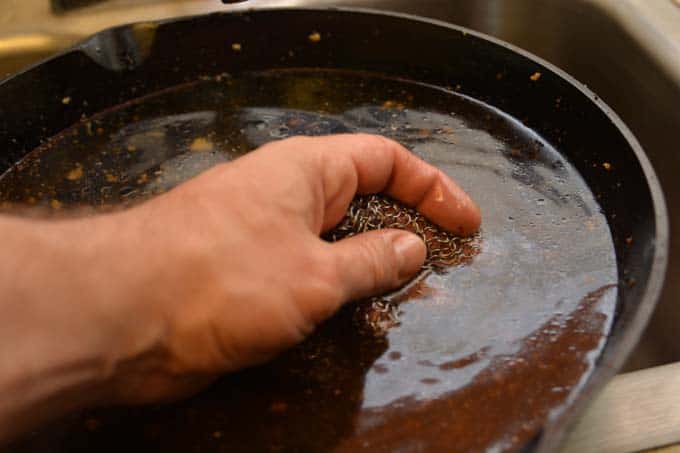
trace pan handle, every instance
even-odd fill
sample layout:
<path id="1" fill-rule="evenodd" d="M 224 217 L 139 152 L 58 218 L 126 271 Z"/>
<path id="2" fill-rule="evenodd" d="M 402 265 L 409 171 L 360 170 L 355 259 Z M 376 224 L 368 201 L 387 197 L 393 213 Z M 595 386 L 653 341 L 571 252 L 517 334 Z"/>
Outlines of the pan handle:
<path id="1" fill-rule="evenodd" d="M 625 453 L 651 449 L 680 443 L 680 362 L 619 375 L 612 380 L 592 403 L 577 424 L 568 438 L 562 453 L 578 453 L 588 451 Z"/>

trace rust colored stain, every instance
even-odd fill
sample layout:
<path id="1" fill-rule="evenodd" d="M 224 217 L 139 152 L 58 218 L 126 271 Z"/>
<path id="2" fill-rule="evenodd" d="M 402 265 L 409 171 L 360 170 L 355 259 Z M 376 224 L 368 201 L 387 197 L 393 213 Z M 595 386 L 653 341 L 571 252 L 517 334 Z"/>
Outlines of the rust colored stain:
<path id="1" fill-rule="evenodd" d="M 586 355 L 601 342 L 606 316 L 595 311 L 596 304 L 605 293 L 616 285 L 608 285 L 591 292 L 583 298 L 576 310 L 567 316 L 555 316 L 525 339 L 517 355 L 497 358 L 466 387 L 449 395 L 432 401 L 420 402 L 407 397 L 388 408 L 382 408 L 372 415 L 385 421 L 355 437 L 342 442 L 335 451 L 349 452 L 369 447 L 371 451 L 393 451 L 419 445 L 418 451 L 481 451 L 496 443 L 505 451 L 515 450 L 533 438 L 539 431 L 550 411 L 562 405 L 588 368 Z M 562 327 L 554 332 L 551 328 L 558 321 Z"/>
<path id="2" fill-rule="evenodd" d="M 463 368 L 471 364 L 476 362 L 485 356 L 488 348 L 484 348 L 479 351 L 469 355 L 457 360 L 443 363 L 439 365 L 439 369 L 444 371 Z"/>

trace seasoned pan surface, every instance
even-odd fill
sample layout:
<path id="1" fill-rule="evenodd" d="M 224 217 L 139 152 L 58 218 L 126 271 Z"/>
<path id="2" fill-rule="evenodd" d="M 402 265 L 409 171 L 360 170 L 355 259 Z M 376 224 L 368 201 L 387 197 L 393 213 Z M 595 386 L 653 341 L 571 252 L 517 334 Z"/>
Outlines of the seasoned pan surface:
<path id="1" fill-rule="evenodd" d="M 552 144 L 508 114 L 456 91 L 370 72 L 298 69 L 265 71 L 201 78 L 87 117 L 39 147 L 0 178 L 0 198 L 6 211 L 33 206 L 54 215 L 115 209 L 161 193 L 214 164 L 231 160 L 266 142 L 294 135 L 365 132 L 392 137 L 457 180 L 481 206 L 484 224 L 468 258 L 443 271 L 424 274 L 405 290 L 385 297 L 395 319 L 383 333 L 365 329 L 365 304 L 348 306 L 307 341 L 270 364 L 229 376 L 193 399 L 170 406 L 97 411 L 74 416 L 34 436 L 17 449 L 27 451 L 118 451 L 131 446 L 170 451 L 431 451 L 514 450 L 535 437 L 549 417 L 559 415 L 580 392 L 609 333 L 616 305 L 618 274 L 616 253 L 607 220 L 590 189 L 573 165 Z M 604 173 L 612 169 L 610 161 L 595 162 Z M 245 197 L 249 194 L 224 194 L 228 197 Z"/>

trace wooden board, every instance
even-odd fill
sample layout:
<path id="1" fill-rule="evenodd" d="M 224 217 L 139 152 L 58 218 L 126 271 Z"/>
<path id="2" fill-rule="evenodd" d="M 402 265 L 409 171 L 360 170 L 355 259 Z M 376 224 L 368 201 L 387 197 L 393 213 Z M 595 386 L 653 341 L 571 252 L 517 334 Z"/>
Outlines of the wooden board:
<path id="1" fill-rule="evenodd" d="M 680 453 L 680 446 L 672 446 L 680 442 L 680 363 L 676 363 L 620 375 L 615 378 L 594 401 L 574 429 L 567 442 L 563 453 L 579 453 L 586 452 L 619 453 L 643 451 L 666 446 L 671 446 L 657 451 Z"/>

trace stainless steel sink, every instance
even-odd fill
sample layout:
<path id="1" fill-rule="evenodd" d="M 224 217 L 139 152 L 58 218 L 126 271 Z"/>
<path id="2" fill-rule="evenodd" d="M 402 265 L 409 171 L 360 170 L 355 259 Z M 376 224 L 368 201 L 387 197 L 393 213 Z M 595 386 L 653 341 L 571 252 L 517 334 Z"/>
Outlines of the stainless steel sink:
<path id="1" fill-rule="evenodd" d="M 680 180 L 680 150 L 676 128 L 680 127 L 680 6 L 676 0 L 468 0 L 256 0 L 225 6 L 218 0 L 165 1 L 97 0 L 5 0 L 0 16 L 0 78 L 14 72 L 67 46 L 88 35 L 104 28 L 122 23 L 224 10 L 271 6 L 357 6 L 413 13 L 459 24 L 503 39 L 539 55 L 570 73 L 600 95 L 622 118 L 637 136 L 650 157 L 664 188 L 670 212 L 672 233 L 680 233 Z M 675 340 L 675 327 L 680 324 L 680 281 L 672 278 L 680 269 L 680 242 L 673 241 L 667 282 L 660 304 L 641 343 L 627 365 L 628 371 L 680 360 L 680 342 Z"/>

